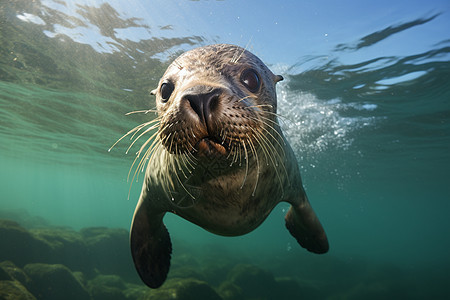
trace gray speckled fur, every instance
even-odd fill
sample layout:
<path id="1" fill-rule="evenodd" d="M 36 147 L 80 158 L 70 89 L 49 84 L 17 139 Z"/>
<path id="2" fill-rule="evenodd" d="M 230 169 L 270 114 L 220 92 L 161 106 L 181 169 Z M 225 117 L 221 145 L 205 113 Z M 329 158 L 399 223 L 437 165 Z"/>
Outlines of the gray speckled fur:
<path id="1" fill-rule="evenodd" d="M 289 202 L 292 206 L 286 217 L 286 226 L 299 243 L 310 251 L 318 253 L 328 252 L 328 243 L 325 233 L 309 203 L 303 188 L 297 162 L 293 152 L 279 128 L 276 116 L 276 99 L 275 84 L 281 78 L 276 76 L 255 56 L 242 48 L 232 45 L 220 44 L 194 49 L 183 54 L 169 66 L 155 91 L 158 112 L 161 117 L 161 137 L 163 146 L 158 147 L 147 167 L 141 195 L 136 209 L 131 232 L 131 245 L 134 261 L 139 274 L 145 283 L 151 287 L 157 288 L 164 282 L 170 265 L 171 245 L 169 236 L 162 221 L 165 212 L 172 212 L 213 233 L 228 236 L 242 235 L 253 230 L 261 224 L 276 205 L 281 201 Z M 257 152 L 248 151 L 248 164 L 241 156 L 241 163 L 233 160 L 233 156 L 216 155 L 195 157 L 194 168 L 184 167 L 179 154 L 187 152 L 203 137 L 220 136 L 225 128 L 228 148 L 239 145 L 236 140 L 251 136 Z M 202 125 L 197 116 L 184 98 L 187 94 L 197 90 L 200 85 L 205 90 L 218 88 L 222 91 L 208 128 Z M 251 94 L 240 81 L 240 73 L 249 68 L 256 70 L 260 76 L 261 86 L 257 92 Z M 160 86 L 168 80 L 175 85 L 174 91 L 167 102 L 161 101 Z M 255 131 L 267 137 L 264 143 L 255 135 Z M 267 143 L 272 145 L 269 150 Z"/>

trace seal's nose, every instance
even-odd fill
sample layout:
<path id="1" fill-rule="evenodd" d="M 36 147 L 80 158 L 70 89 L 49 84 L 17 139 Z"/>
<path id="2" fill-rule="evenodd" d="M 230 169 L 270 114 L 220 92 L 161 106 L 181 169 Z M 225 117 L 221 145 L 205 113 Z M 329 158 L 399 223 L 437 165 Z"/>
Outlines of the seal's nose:
<path id="1" fill-rule="evenodd" d="M 183 96 L 189 103 L 192 109 L 198 116 L 201 122 L 205 124 L 209 131 L 210 131 L 214 117 L 215 112 L 216 112 L 219 105 L 220 97 L 222 94 L 222 89 L 218 88 L 214 88 L 202 86 L 198 86 L 188 90 L 190 91 Z"/>

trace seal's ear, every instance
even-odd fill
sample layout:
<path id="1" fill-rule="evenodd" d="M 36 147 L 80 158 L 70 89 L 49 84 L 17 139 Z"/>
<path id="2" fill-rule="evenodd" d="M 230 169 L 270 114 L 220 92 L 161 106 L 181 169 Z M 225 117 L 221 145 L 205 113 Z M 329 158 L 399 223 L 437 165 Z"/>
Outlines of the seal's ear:
<path id="1" fill-rule="evenodd" d="M 279 75 L 275 75 L 274 79 L 275 83 L 276 83 L 283 80 L 284 79 L 283 76 Z"/>
<path id="2" fill-rule="evenodd" d="M 157 91 L 157 89 L 153 89 L 155 90 L 151 90 L 150 93 L 152 95 L 156 95 Z"/>

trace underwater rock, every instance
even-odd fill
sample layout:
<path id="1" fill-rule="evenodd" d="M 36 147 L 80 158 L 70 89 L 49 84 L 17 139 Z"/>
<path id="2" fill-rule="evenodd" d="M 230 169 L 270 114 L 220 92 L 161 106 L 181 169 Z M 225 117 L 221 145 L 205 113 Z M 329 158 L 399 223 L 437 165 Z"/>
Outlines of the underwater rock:
<path id="1" fill-rule="evenodd" d="M 115 229 L 103 227 L 94 227 L 90 228 L 83 228 L 80 232 L 86 243 L 89 255 L 94 267 L 104 274 L 120 274 L 120 276 L 134 282 L 141 282 L 135 270 L 133 261 L 130 254 L 129 243 L 129 233 L 127 230 L 119 228 Z"/>
<path id="2" fill-rule="evenodd" d="M 233 253 L 221 245 L 213 244 L 209 244 L 198 246 L 190 245 L 186 243 L 182 243 L 179 239 L 174 239 L 172 244 L 177 244 L 173 247 L 177 252 L 172 259 L 171 264 L 171 269 L 168 275 L 168 278 L 194 278 L 203 281 L 205 281 L 212 286 L 216 287 L 226 280 L 229 272 L 237 263 L 246 260 L 241 253 Z"/>
<path id="3" fill-rule="evenodd" d="M 0 219 L 0 242 L 0 261 L 8 260 L 21 267 L 28 263 L 37 262 L 47 262 L 48 257 L 48 253 L 51 253 L 51 246 L 46 242 L 33 236 L 30 232 L 14 221 L 2 219 Z"/>
<path id="4" fill-rule="evenodd" d="M 136 299 L 144 299 L 145 296 L 148 292 L 149 288 L 145 285 L 141 283 L 139 284 L 135 284 L 127 283 L 127 289 L 123 291 L 123 293 L 127 299 L 131 300 L 131 299 L 135 300 Z"/>
<path id="5" fill-rule="evenodd" d="M 28 211 L 24 209 L 8 209 L 2 208 L 0 211 L 0 219 L 5 219 L 12 220 L 20 224 L 25 228 L 30 229 L 28 228 L 48 227 L 50 226 L 49 222 L 40 216 L 30 215 Z"/>
<path id="6" fill-rule="evenodd" d="M 219 295 L 225 300 L 239 300 L 243 299 L 243 292 L 241 288 L 235 284 L 231 282 L 226 281 L 221 284 L 218 291 Z"/>
<path id="7" fill-rule="evenodd" d="M 53 300 L 58 300 L 63 299 L 68 300 L 72 300 L 92 299 L 84 287 L 66 266 L 59 264 L 52 264 L 34 263 L 32 264 L 27 264 L 24 268 L 25 273 L 30 277 L 31 281 L 29 289 L 37 299 Z"/>
<path id="8" fill-rule="evenodd" d="M 195 268 L 191 266 L 179 266 L 181 267 L 177 267 L 170 271 L 169 278 L 191 278 L 196 279 L 202 281 L 206 281 L 204 276 L 202 272 L 197 269 L 199 268 Z"/>
<path id="9" fill-rule="evenodd" d="M 72 273 L 77 280 L 84 286 L 86 287 L 87 282 L 86 281 L 85 274 L 79 271 L 73 271 Z"/>
<path id="10" fill-rule="evenodd" d="M 414 283 L 411 277 L 394 265 L 377 263 L 376 265 L 368 265 L 365 272 L 360 272 L 345 285 L 340 285 L 329 299 L 347 299 L 352 300 L 361 299 L 365 299 L 369 300 L 374 299 L 445 299 L 437 295 L 433 295 L 434 290 L 429 283 L 424 294 L 420 295 L 419 285 L 424 282 L 424 278 Z M 436 283 L 436 278 L 433 278 L 431 273 L 427 273 L 427 277 Z M 448 273 L 441 278 L 448 279 Z"/>
<path id="11" fill-rule="evenodd" d="M 62 264 L 75 271 L 80 271 L 91 277 L 95 275 L 95 269 L 104 274 L 118 274 L 130 281 L 140 283 L 140 279 L 135 271 L 129 248 L 129 234 L 127 230 L 123 229 L 97 228 L 85 228 L 78 232 L 68 228 L 51 227 L 47 228 L 38 228 L 27 230 L 15 221 L 0 219 L 0 261 L 10 261 L 20 267 L 32 263 Z"/>
<path id="12" fill-rule="evenodd" d="M 388 287 L 375 281 L 375 283 L 369 283 L 371 284 L 362 283 L 358 284 L 351 289 L 345 292 L 338 292 L 330 297 L 329 298 L 330 300 L 339 299 L 345 299 L 352 300 L 363 299 L 367 300 L 388 299 L 393 297 L 388 288 Z M 394 297 L 394 299 L 402 299 L 402 297 L 398 298 Z"/>
<path id="13" fill-rule="evenodd" d="M 229 292 L 231 287 L 234 285 L 241 289 L 241 297 L 244 299 L 279 299 L 278 287 L 273 275 L 268 271 L 259 268 L 253 265 L 245 264 L 238 264 L 229 272 L 228 281 L 221 286 L 220 290 Z"/>
<path id="14" fill-rule="evenodd" d="M 296 280 L 289 277 L 275 278 L 271 272 L 260 268 L 254 265 L 246 264 L 238 264 L 228 273 L 228 279 L 221 284 L 218 291 L 221 297 L 225 300 L 255 299 L 262 300 L 297 299 L 323 299 L 326 297 L 320 297 L 320 293 L 314 288 L 307 285 L 302 285 Z"/>
<path id="15" fill-rule="evenodd" d="M 200 300 L 198 299 L 207 300 L 223 300 L 216 292 L 213 288 L 206 283 L 206 282 L 191 278 L 173 278 L 168 280 L 158 289 L 150 290 L 142 297 L 138 300 Z"/>
<path id="16" fill-rule="evenodd" d="M 99 286 L 106 286 L 120 288 L 118 289 L 123 290 L 127 288 L 124 282 L 120 276 L 116 275 L 98 275 L 93 279 L 89 281 L 88 286 L 96 285 Z"/>
<path id="17" fill-rule="evenodd" d="M 278 292 L 277 293 L 279 297 L 275 299 L 307 299 L 311 300 L 316 298 L 317 300 L 327 298 L 323 295 L 321 295 L 320 291 L 314 287 L 307 285 L 303 284 L 299 284 L 299 282 L 290 278 L 277 278 L 276 280 Z"/>
<path id="18" fill-rule="evenodd" d="M 219 262 L 206 264 L 201 271 L 206 281 L 213 286 L 218 286 L 227 279 L 227 276 L 230 271 L 234 266 L 232 263 L 233 261 L 231 260 L 226 261 L 228 262 Z"/>
<path id="19" fill-rule="evenodd" d="M 0 281 L 7 280 L 13 280 L 13 279 L 4 269 L 0 267 Z"/>
<path id="20" fill-rule="evenodd" d="M 5 281 L 0 281 L 0 299 L 10 300 L 36 300 L 36 299 L 19 281 L 13 280 L 3 280 Z"/>
<path id="21" fill-rule="evenodd" d="M 116 275 L 97 275 L 94 279 L 90 280 L 87 287 L 90 294 L 93 300 L 126 300 L 127 298 L 123 292 L 126 288 L 126 285 L 120 277 Z"/>
<path id="22" fill-rule="evenodd" d="M 72 270 L 80 270 L 86 273 L 91 267 L 91 263 L 89 259 L 87 247 L 81 234 L 69 228 L 61 228 L 56 227 L 52 228 L 42 228 L 29 230 L 37 238 L 46 242 L 51 248 L 51 252 L 47 253 L 47 257 L 43 260 L 38 262 L 63 264 Z"/>
<path id="23" fill-rule="evenodd" d="M 190 248 L 185 247 L 184 249 L 180 250 L 178 250 L 179 254 L 175 256 L 171 262 L 171 268 L 191 267 L 196 269 L 200 269 L 200 265 L 197 259 L 195 259 L 199 256 L 197 256 L 192 253 L 192 249 Z"/>
<path id="24" fill-rule="evenodd" d="M 16 266 L 13 262 L 9 261 L 5 261 L 0 263 L 0 280 L 14 280 L 18 281 L 23 285 L 26 287 L 29 286 L 31 280 L 30 279 L 24 271 Z"/>
<path id="25" fill-rule="evenodd" d="M 177 250 L 177 255 L 173 257 L 173 259 L 171 262 L 171 270 L 168 275 L 168 278 L 192 278 L 197 279 L 201 281 L 206 281 L 202 268 L 202 266 L 197 259 L 200 257 L 193 253 L 192 248 L 186 247 L 188 246 L 182 244 L 183 248 Z M 179 243 L 179 240 L 175 239 L 175 243 Z"/>

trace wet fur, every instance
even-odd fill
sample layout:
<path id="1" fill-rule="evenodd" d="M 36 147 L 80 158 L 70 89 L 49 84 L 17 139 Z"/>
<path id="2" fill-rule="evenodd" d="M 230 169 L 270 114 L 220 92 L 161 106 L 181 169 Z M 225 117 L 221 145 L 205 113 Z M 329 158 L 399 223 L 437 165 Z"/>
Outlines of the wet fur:
<path id="1" fill-rule="evenodd" d="M 157 118 L 128 132 L 136 140 L 148 134 L 152 134 L 140 149 L 134 164 L 135 168 L 133 178 L 147 164 L 142 192 L 136 209 L 131 230 L 131 249 L 136 268 L 143 281 L 152 288 L 157 288 L 163 283 L 169 270 L 171 251 L 170 237 L 162 221 L 165 212 L 172 212 L 213 233 L 228 236 L 242 235 L 253 230 L 261 224 L 279 201 L 289 202 L 292 206 L 286 217 L 286 226 L 302 247 L 316 253 L 328 252 L 328 243 L 325 233 L 304 192 L 297 162 L 292 150 L 282 133 L 277 121 L 275 84 L 282 78 L 275 75 L 255 56 L 246 50 L 237 46 L 220 44 L 197 48 L 182 55 L 171 64 L 162 78 L 155 92 L 157 100 Z M 199 85 L 205 91 L 216 89 L 221 91 L 212 120 L 207 127 L 199 121 L 187 102 L 183 100 L 187 94 L 199 90 Z M 257 92 L 251 94 L 239 80 L 240 73 L 249 68 L 257 69 L 262 85 Z M 228 151 L 226 155 L 213 151 L 200 154 L 197 145 L 202 138 L 212 138 Z M 175 89 L 167 102 L 160 101 L 159 87 L 167 79 L 175 83 Z"/>

